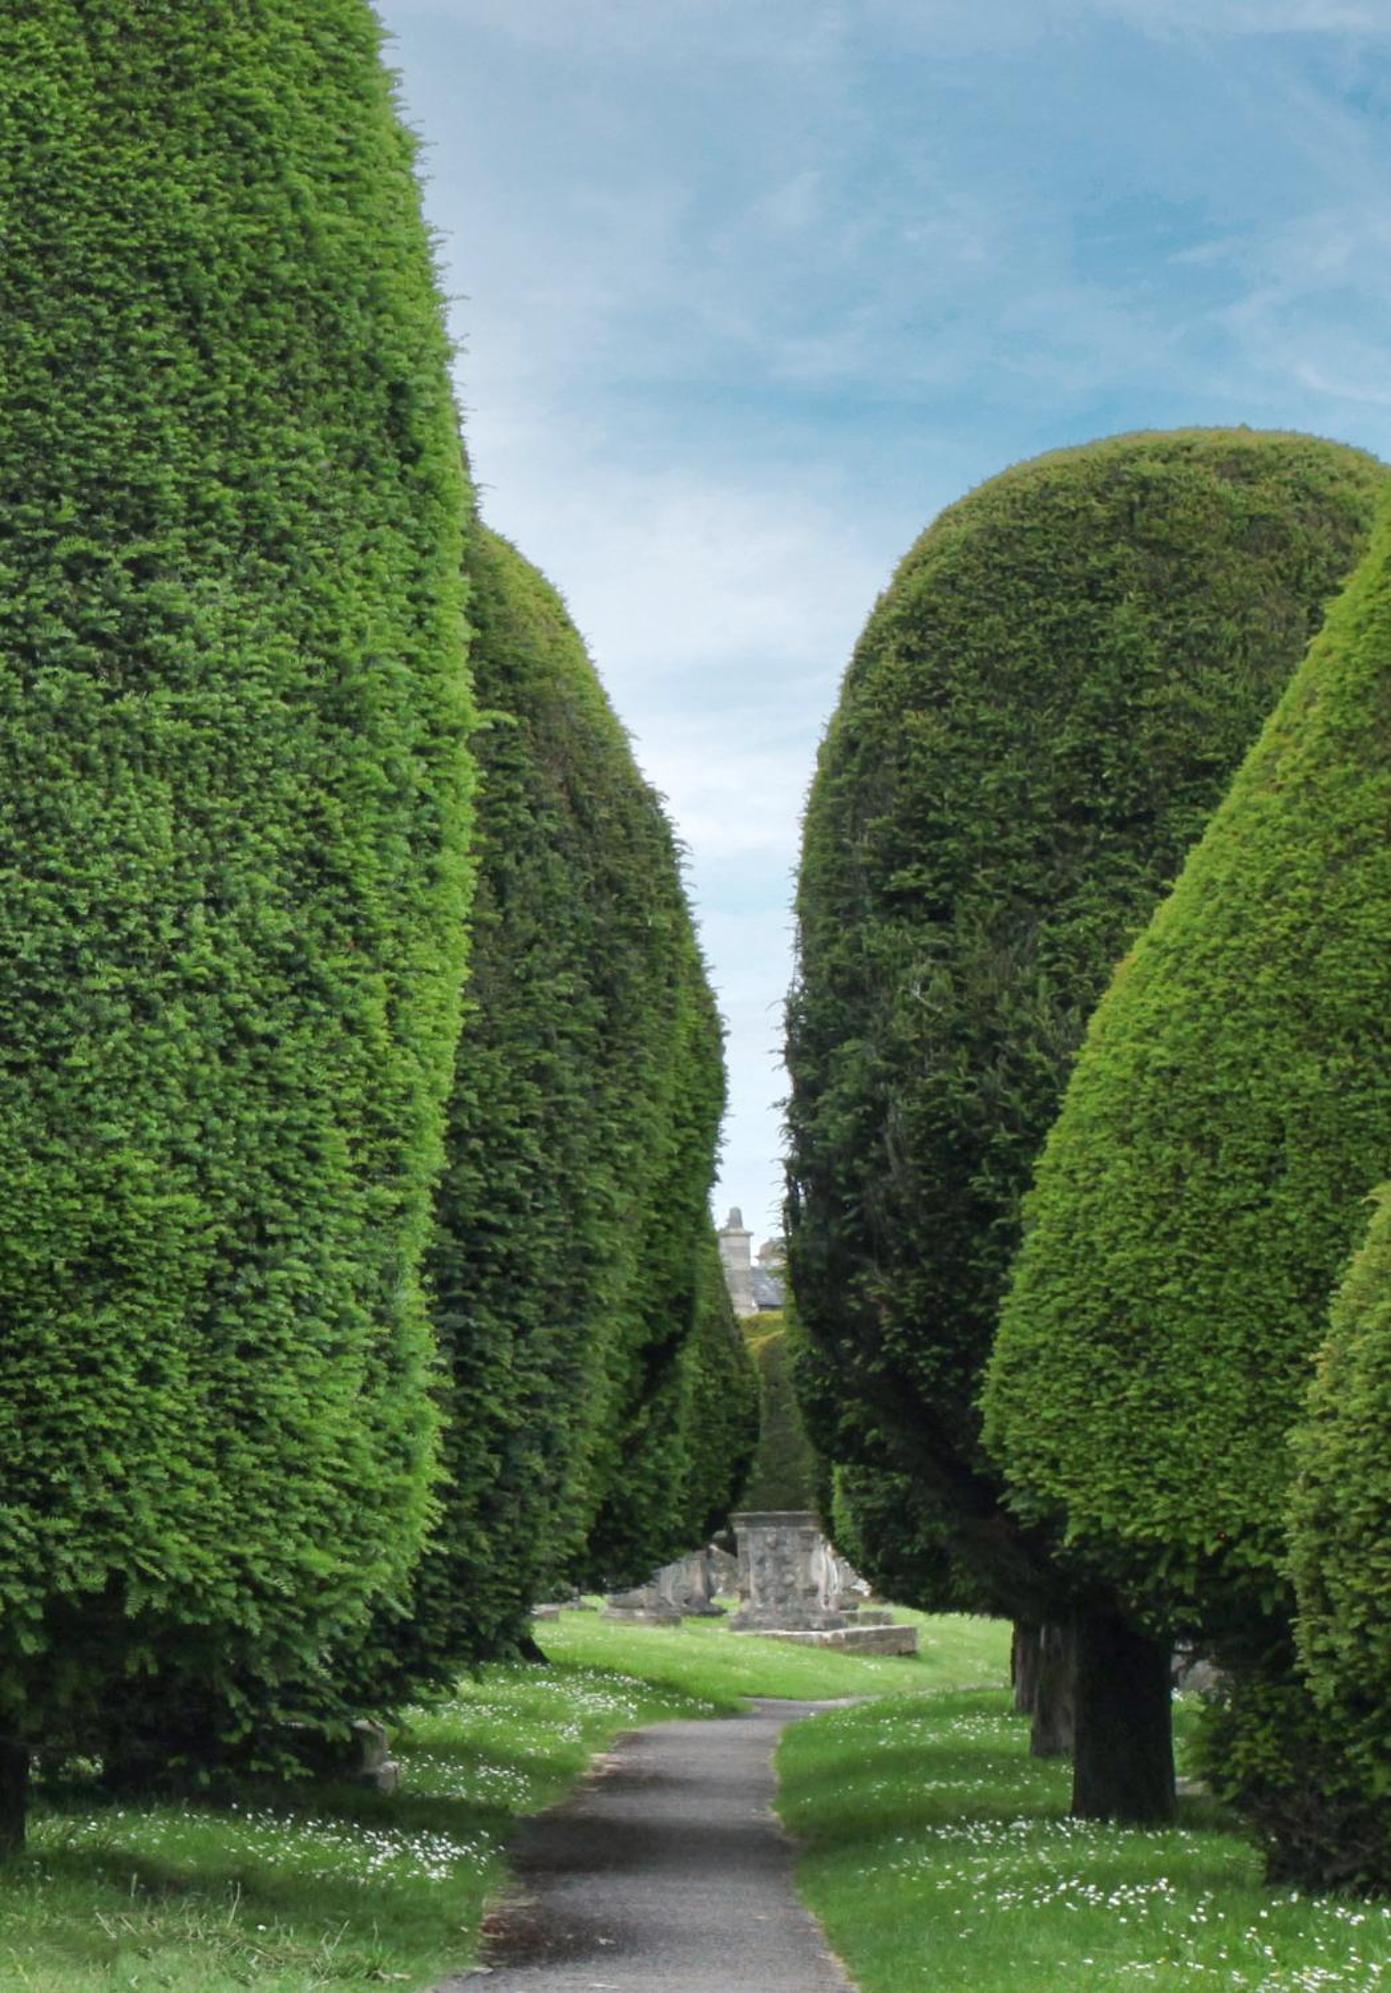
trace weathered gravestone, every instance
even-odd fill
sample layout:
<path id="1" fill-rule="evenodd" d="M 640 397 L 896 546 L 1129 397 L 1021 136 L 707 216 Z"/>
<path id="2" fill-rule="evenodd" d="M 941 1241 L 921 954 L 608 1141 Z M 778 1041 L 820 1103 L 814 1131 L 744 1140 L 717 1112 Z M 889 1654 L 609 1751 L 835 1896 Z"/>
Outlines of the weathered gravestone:
<path id="1" fill-rule="evenodd" d="M 714 1603 L 715 1581 L 708 1549 L 698 1550 L 659 1569 L 645 1585 L 607 1596 L 604 1617 L 650 1624 L 672 1624 L 686 1617 L 720 1617 L 725 1609 Z"/>
<path id="2" fill-rule="evenodd" d="M 732 1632 L 761 1634 L 795 1643 L 843 1647 L 850 1650 L 909 1655 L 918 1652 L 917 1627 L 893 1624 L 888 1613 L 859 1614 L 858 1606 L 863 1584 L 823 1536 L 815 1513 L 803 1511 L 738 1513 L 732 1518 L 739 1547 L 740 1610 L 730 1622 Z M 851 1611 L 841 1610 L 842 1598 L 853 1600 Z"/>
<path id="3" fill-rule="evenodd" d="M 663 1594 L 655 1578 L 650 1583 L 606 1595 L 602 1618 L 638 1624 L 661 1625 L 680 1625 L 683 1613 Z"/>
<path id="4" fill-rule="evenodd" d="M 740 1609 L 730 1624 L 736 1631 L 822 1630 L 845 1625 L 845 1618 L 833 1604 L 834 1562 L 815 1513 L 803 1511 L 759 1511 L 738 1513 L 732 1518 L 738 1544 Z"/>

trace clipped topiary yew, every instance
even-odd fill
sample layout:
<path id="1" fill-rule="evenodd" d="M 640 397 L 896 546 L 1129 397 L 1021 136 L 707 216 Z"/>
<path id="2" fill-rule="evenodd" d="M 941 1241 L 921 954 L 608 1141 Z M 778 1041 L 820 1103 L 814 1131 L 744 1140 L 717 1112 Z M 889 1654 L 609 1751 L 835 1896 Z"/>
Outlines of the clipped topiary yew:
<path id="1" fill-rule="evenodd" d="M 1320 1351 L 1302 1415 L 1288 1436 L 1294 1473 L 1287 1514 L 1289 1566 L 1298 1608 L 1293 1628 L 1277 1621 L 1254 1652 L 1248 1635 L 1238 1670 L 1224 1673 L 1200 1734 L 1195 1767 L 1217 1796 L 1241 1812 L 1263 1846 L 1269 1879 L 1306 1888 L 1386 1893 L 1391 1887 L 1391 1669 L 1388 1665 L 1388 1504 L 1386 1449 L 1391 1412 L 1391 1204 L 1385 1187 L 1376 1195 L 1369 1234 L 1334 1298 L 1329 1333 Z"/>
<path id="2" fill-rule="evenodd" d="M 1391 1543 L 1387 1451 L 1391 1430 L 1391 1193 L 1378 1192 L 1368 1235 L 1334 1298 L 1329 1332 L 1320 1352 L 1302 1417 L 1289 1436 L 1294 1475 L 1288 1506 L 1289 1568 L 1297 1599 L 1294 1654 L 1281 1647 L 1265 1656 L 1261 1674 L 1230 1679 L 1206 1741 L 1207 1777 L 1257 1826 L 1273 1876 L 1309 1887 L 1391 1890 L 1391 1617 L 1388 1613 Z"/>
<path id="3" fill-rule="evenodd" d="M 1238 430 L 1129 436 L 1049 456 L 1004 473 L 944 513 L 910 552 L 871 617 L 848 672 L 810 796 L 798 897 L 799 970 L 789 1009 L 790 1260 L 799 1313 L 818 1356 L 816 1442 L 834 1457 L 909 1475 L 997 1609 L 1034 1621 L 1073 1607 L 1078 1589 L 1060 1580 L 1045 1534 L 1023 1528 L 1002 1511 L 1000 1478 L 982 1450 L 977 1398 L 1020 1228 L 1020 1205 L 1091 1012 L 1118 958 L 1164 894 L 1365 543 L 1382 468 L 1361 453 L 1315 439 Z M 1157 1709 L 1164 1679 L 1149 1669 Z"/>
<path id="4" fill-rule="evenodd" d="M 731 1302 L 713 1226 L 708 1225 L 698 1247 L 696 1314 L 694 1333 L 688 1347 L 686 1393 L 681 1425 L 687 1465 L 683 1501 L 683 1549 L 703 1544 L 725 1523 L 748 1474 L 760 1433 L 759 1376 Z"/>
<path id="5" fill-rule="evenodd" d="M 1290 1436 L 1295 1473 L 1288 1514 L 1290 1566 L 1298 1601 L 1297 1637 L 1300 1661 L 1319 1702 L 1335 1718 L 1347 1749 L 1362 1764 L 1368 1788 L 1391 1793 L 1391 1192 L 1385 1187 L 1378 1194 L 1369 1234 L 1335 1297 L 1329 1334 L 1322 1349 L 1303 1418 Z M 1391 1865 L 1380 1879 L 1391 1884 Z"/>
<path id="6" fill-rule="evenodd" d="M 950 1553 L 946 1526 L 923 1498 L 920 1486 L 907 1476 L 851 1464 L 835 1470 L 831 1530 L 837 1548 L 884 1599 L 928 1612 L 989 1612 L 989 1605 L 971 1575 Z"/>
<path id="7" fill-rule="evenodd" d="M 1232 1666 L 1266 1673 L 1289 1609 L 1284 1530 L 1290 1475 L 1289 1430 L 1300 1416 L 1331 1289 L 1364 1222 L 1364 1199 L 1391 1154 L 1391 1087 L 1384 1068 L 1391 969 L 1385 938 L 1391 918 L 1391 761 L 1391 515 L 1384 516 L 1372 545 L 1164 903 L 1099 1005 L 1040 1166 L 986 1392 L 987 1432 L 1025 1514 L 1057 1523 L 1078 1553 L 1156 1620 L 1192 1625 L 1223 1646 Z M 1358 1306 L 1367 1275 L 1358 1272 L 1351 1291 Z"/>
<path id="8" fill-rule="evenodd" d="M 169 1662 L 211 1680 L 280 1680 L 405 1577 L 424 1528 L 434 1427 L 426 1387 L 430 1343 L 418 1279 L 457 1025 L 466 896 L 467 728 L 459 567 L 466 498 L 442 318 L 412 165 L 365 0 L 193 9 L 116 0 L 16 0 L 0 23 L 0 674 L 5 942 L 0 951 L 0 1311 L 6 1353 L 0 1371 L 0 1731 L 7 1784 L 0 1835 L 19 1839 L 27 1745 L 88 1735 L 121 1700 L 123 1681 Z"/>
<path id="9" fill-rule="evenodd" d="M 781 1310 L 748 1319 L 743 1332 L 757 1369 L 760 1405 L 758 1443 L 746 1483 L 739 1495 L 739 1507 L 754 1511 L 820 1511 L 822 1471 L 806 1428 L 794 1379 L 796 1330 L 787 1313 Z"/>
<path id="10" fill-rule="evenodd" d="M 602 1494 L 575 1577 L 581 1582 L 604 1587 L 641 1582 L 659 1565 L 696 1546 L 686 1496 L 689 1463 L 684 1429 L 689 1410 L 691 1346 L 697 1329 L 710 1224 L 709 1205 L 725 1093 L 721 1026 L 689 916 L 671 961 L 679 982 L 678 1010 L 668 1039 L 666 1085 L 655 1097 L 661 1113 L 660 1146 L 646 1179 L 638 1186 L 637 1260 L 622 1333 L 614 1342 L 605 1391 L 602 1430 L 592 1460 L 593 1485 Z"/>
<path id="11" fill-rule="evenodd" d="M 530 1608 L 570 1571 L 620 1459 L 609 1457 L 609 1431 L 620 1414 L 612 1381 L 645 1333 L 645 1190 L 668 1151 L 673 1045 L 686 996 L 690 928 L 672 835 L 558 594 L 508 542 L 478 525 L 469 538 L 473 667 L 481 712 L 478 873 L 465 1027 L 459 1046 L 430 1268 L 435 1323 L 444 1361 L 442 1515 L 401 1619 L 379 1621 L 375 1678 L 361 1694 L 387 1704 L 423 1681 L 449 1682 L 461 1663 L 515 1651 L 525 1642 Z"/>

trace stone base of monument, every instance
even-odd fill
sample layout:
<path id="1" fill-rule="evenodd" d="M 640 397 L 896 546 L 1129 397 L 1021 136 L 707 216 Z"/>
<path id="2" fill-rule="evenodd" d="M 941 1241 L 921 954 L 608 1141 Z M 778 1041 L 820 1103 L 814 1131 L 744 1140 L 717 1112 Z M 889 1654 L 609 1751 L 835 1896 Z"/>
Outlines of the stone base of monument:
<path id="1" fill-rule="evenodd" d="M 602 1615 L 605 1620 L 634 1624 L 660 1626 L 680 1626 L 683 1611 L 664 1592 L 655 1578 L 651 1583 L 607 1595 Z"/>
<path id="2" fill-rule="evenodd" d="M 558 1619 L 562 1608 L 559 1603 L 549 1602 L 534 1604 L 531 1610 L 532 1619 L 538 1621 L 548 1621 Z"/>
<path id="3" fill-rule="evenodd" d="M 848 1624 L 847 1616 L 837 1610 L 772 1612 L 746 1605 L 731 1616 L 729 1622 L 730 1630 L 741 1633 L 806 1632 L 827 1632 L 845 1628 Z"/>
<path id="4" fill-rule="evenodd" d="M 715 1603 L 710 1549 L 704 1547 L 657 1570 L 646 1584 L 608 1595 L 603 1617 L 640 1624 L 674 1625 L 689 1617 L 724 1617 L 726 1608 Z"/>
<path id="5" fill-rule="evenodd" d="M 846 1626 L 818 1629 L 730 1628 L 733 1632 L 803 1645 L 885 1655 L 916 1655 L 919 1650 L 919 1629 L 911 1625 L 879 1624 L 851 1624 Z"/>

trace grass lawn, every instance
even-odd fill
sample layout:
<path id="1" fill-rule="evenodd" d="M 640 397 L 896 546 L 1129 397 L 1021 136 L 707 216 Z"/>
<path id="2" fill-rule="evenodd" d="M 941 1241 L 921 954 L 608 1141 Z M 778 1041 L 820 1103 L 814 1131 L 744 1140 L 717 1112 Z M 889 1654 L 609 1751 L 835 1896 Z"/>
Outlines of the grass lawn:
<path id="1" fill-rule="evenodd" d="M 503 1880 L 502 1850 L 517 1816 L 541 1808 L 562 1793 L 617 1732 L 670 1716 L 716 1713 L 713 1702 L 601 1670 L 563 1663 L 555 1668 L 491 1666 L 450 1700 L 413 1714 L 411 1734 L 401 1741 L 404 1789 L 390 1796 L 340 1787 L 248 1799 L 235 1806 L 104 1804 L 89 1786 L 43 1796 L 36 1807 L 27 1856 L 0 1869 L 0 1985 L 7 1993 L 224 1992 L 249 1987 L 268 1993 L 396 1985 L 412 1993 L 472 1959 L 485 1900 Z"/>
<path id="2" fill-rule="evenodd" d="M 624 1625 L 603 1620 L 597 1613 L 567 1613 L 537 1630 L 546 1653 L 557 1659 L 632 1670 L 649 1683 L 732 1703 L 745 1696 L 817 1699 L 909 1693 L 932 1688 L 996 1686 L 1008 1679 L 1009 1629 L 1003 1622 L 955 1616 L 931 1617 L 895 1607 L 895 1618 L 920 1627 L 920 1652 L 915 1658 L 859 1655 L 730 1633 L 723 1620 L 688 1619 L 678 1627 Z"/>
<path id="3" fill-rule="evenodd" d="M 785 1732 L 779 1756 L 782 1818 L 807 1845 L 799 1876 L 802 1890 L 864 1993 L 907 1993 L 915 1987 L 983 1993 L 1061 1993 L 1061 1989 L 1203 1986 L 1281 1993 L 1286 1989 L 1368 1989 L 1391 1983 L 1391 1908 L 1269 1891 L 1260 1884 L 1258 1857 L 1222 1821 L 1210 1801 L 1184 1801 L 1181 1826 L 1163 1831 L 1119 1830 L 1066 1818 L 1068 1767 L 1029 1759 L 1027 1725 L 1009 1713 L 1007 1695 L 957 1692 L 837 1711 Z"/>
<path id="4" fill-rule="evenodd" d="M 733 1711 L 746 1693 L 819 1698 L 1000 1679 L 1005 1630 L 981 1621 L 925 1621 L 924 1656 L 914 1661 L 811 1652 L 729 1633 L 720 1622 L 689 1622 L 679 1631 L 609 1623 L 587 1612 L 538 1628 L 552 1667 L 489 1667 L 448 1701 L 417 1712 L 398 1748 L 405 1774 L 402 1792 L 389 1796 L 330 1787 L 248 1796 L 235 1806 L 108 1803 L 88 1784 L 40 1795 L 27 1854 L 0 1870 L 0 1988 L 11 1993 L 220 1993 L 251 1986 L 264 1993 L 395 1986 L 412 1993 L 470 1962 L 486 1901 L 504 1880 L 503 1850 L 518 1816 L 544 1807 L 571 1786 L 592 1756 L 622 1731 L 667 1718 Z"/>

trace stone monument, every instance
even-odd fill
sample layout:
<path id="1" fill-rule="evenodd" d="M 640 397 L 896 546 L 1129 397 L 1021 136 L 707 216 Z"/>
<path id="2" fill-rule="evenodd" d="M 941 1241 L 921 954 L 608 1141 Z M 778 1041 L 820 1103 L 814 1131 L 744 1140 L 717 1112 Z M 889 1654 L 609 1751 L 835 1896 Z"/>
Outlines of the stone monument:
<path id="1" fill-rule="evenodd" d="M 860 1582 L 823 1536 L 816 1514 L 804 1511 L 739 1512 L 732 1519 L 738 1545 L 740 1610 L 730 1620 L 730 1630 L 804 1644 L 908 1656 L 919 1651 L 916 1626 L 893 1624 L 888 1612 L 862 1613 L 857 1596 L 851 1611 L 841 1610 L 841 1601 Z"/>
<path id="2" fill-rule="evenodd" d="M 744 1227 L 741 1210 L 733 1206 L 723 1227 L 717 1233 L 718 1247 L 733 1310 L 737 1317 L 748 1317 L 758 1312 L 754 1289 L 751 1244 L 753 1233 Z"/>
<path id="3" fill-rule="evenodd" d="M 714 1603 L 715 1582 L 709 1549 L 703 1548 L 659 1569 L 645 1585 L 607 1596 L 604 1617 L 648 1624 L 676 1624 L 686 1617 L 721 1617 L 726 1609 Z"/>
<path id="4" fill-rule="evenodd" d="M 845 1625 L 845 1619 L 832 1602 L 831 1587 L 834 1577 L 831 1557 L 816 1514 L 805 1511 L 738 1512 L 732 1519 L 738 1545 L 740 1608 L 730 1624 L 735 1630 L 819 1631 Z"/>
<path id="5" fill-rule="evenodd" d="M 646 1584 L 606 1595 L 602 1616 L 606 1619 L 639 1624 L 680 1626 L 683 1613 L 661 1589 L 655 1577 Z"/>

